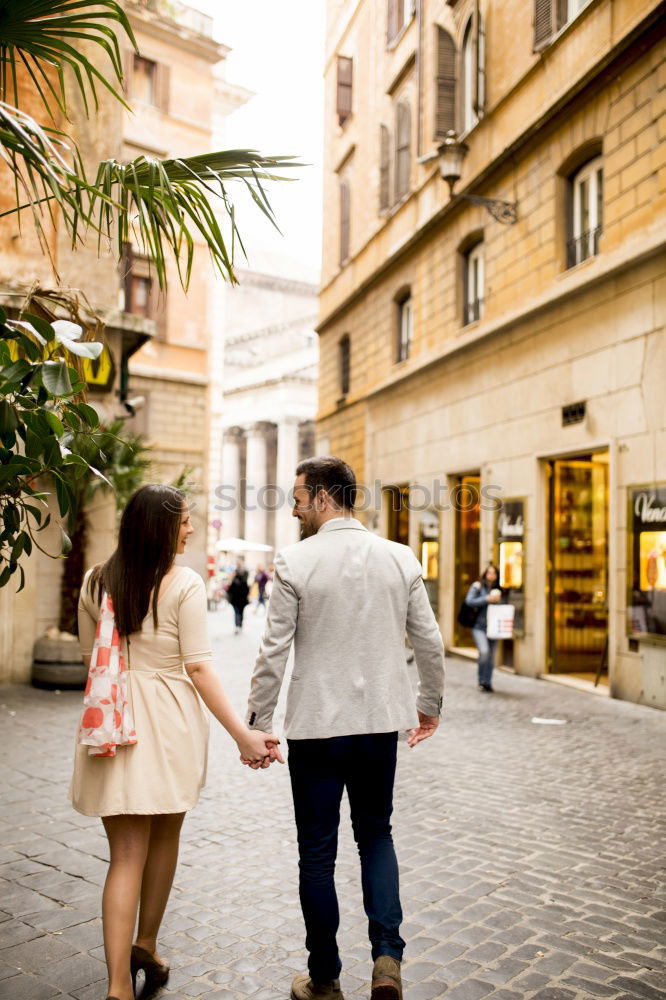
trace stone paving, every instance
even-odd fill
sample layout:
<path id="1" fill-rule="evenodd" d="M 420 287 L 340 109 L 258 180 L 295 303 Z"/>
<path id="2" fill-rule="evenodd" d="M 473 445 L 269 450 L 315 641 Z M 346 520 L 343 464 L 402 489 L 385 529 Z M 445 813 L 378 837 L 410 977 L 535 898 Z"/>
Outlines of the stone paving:
<path id="1" fill-rule="evenodd" d="M 659 864 L 663 857 L 665 716 L 652 710 L 580 693 L 549 683 L 498 673 L 494 696 L 477 692 L 472 665 L 454 661 L 448 663 L 446 722 L 434 738 L 414 750 L 400 745 L 395 822 L 408 946 L 404 966 L 405 1000 L 482 1000 L 573 1000 L 577 998 L 666 999 L 666 905 Z M 100 822 L 76 815 L 65 797 L 81 694 L 0 688 L 0 751 L 3 767 L 0 825 L 0 1000 L 104 999 L 106 986 L 99 912 L 107 849 Z M 296 848 L 287 767 L 252 773 L 238 764 L 232 742 L 218 728 L 213 734 L 208 785 L 199 804 L 185 821 L 181 861 L 160 942 L 174 969 L 165 997 L 213 1000 L 278 1000 L 288 997 L 291 977 L 305 968 L 304 935 L 297 896 Z M 342 828 L 337 876 L 341 913 L 342 986 L 347 996 L 368 996 L 370 967 L 356 853 L 347 821 Z M 219 669 L 236 704 L 243 710 L 259 631 L 259 618 L 250 610 L 245 634 L 234 637 L 229 607 L 209 615 Z M 558 718 L 564 725 L 534 724 L 533 717 Z"/>

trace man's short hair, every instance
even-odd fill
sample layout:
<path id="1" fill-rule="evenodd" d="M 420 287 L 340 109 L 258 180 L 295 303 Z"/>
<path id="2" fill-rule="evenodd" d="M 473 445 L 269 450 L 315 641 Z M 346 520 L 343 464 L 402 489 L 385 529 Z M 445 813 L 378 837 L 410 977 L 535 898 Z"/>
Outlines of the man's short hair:
<path id="1" fill-rule="evenodd" d="M 326 491 L 336 504 L 348 510 L 353 511 L 356 497 L 356 477 L 350 466 L 341 459 L 334 456 L 316 456 L 304 460 L 297 465 L 296 476 L 305 476 L 305 485 L 313 499 L 321 489 Z"/>

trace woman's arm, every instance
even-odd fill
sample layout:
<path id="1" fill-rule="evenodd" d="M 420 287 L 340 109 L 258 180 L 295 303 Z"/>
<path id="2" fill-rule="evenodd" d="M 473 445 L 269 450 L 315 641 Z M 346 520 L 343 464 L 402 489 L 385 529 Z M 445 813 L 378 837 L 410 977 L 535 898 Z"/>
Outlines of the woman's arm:
<path id="1" fill-rule="evenodd" d="M 211 662 L 206 661 L 197 663 L 187 663 L 185 668 L 199 694 L 211 713 L 222 725 L 237 744 L 243 763 L 258 764 L 266 768 L 274 761 L 285 763 L 277 747 L 280 741 L 275 735 L 256 730 L 249 730 L 235 711 Z"/>
<path id="2" fill-rule="evenodd" d="M 482 589 L 479 583 L 475 582 L 470 587 L 464 602 L 469 606 L 474 607 L 482 607 L 488 604 L 488 595 L 483 594 Z"/>

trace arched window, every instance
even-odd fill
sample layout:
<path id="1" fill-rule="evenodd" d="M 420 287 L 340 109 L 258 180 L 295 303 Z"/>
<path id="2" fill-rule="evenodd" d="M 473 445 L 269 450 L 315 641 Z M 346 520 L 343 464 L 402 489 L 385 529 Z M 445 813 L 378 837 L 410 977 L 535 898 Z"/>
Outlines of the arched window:
<path id="1" fill-rule="evenodd" d="M 462 57 L 462 131 L 467 133 L 479 120 L 475 110 L 476 64 L 472 17 L 467 22 L 463 36 Z"/>
<path id="2" fill-rule="evenodd" d="M 411 289 L 406 288 L 396 298 L 396 315 L 397 319 L 396 342 L 396 359 L 398 363 L 406 360 L 410 355 L 413 333 L 413 318 Z"/>
<path id="3" fill-rule="evenodd" d="M 436 92 L 435 133 L 435 139 L 443 140 L 449 131 L 455 131 L 456 121 L 456 54 L 455 45 L 450 34 L 439 26 L 437 32 L 437 69 Z"/>
<path id="4" fill-rule="evenodd" d="M 342 397 L 346 397 L 350 389 L 351 346 L 349 334 L 344 334 L 339 341 L 339 370 L 340 392 Z"/>
<path id="5" fill-rule="evenodd" d="M 569 179 L 569 236 L 567 246 L 567 265 L 571 267 L 598 253 L 599 239 L 603 230 L 603 158 L 598 156 L 583 165 Z"/>
<path id="6" fill-rule="evenodd" d="M 391 140 L 389 128 L 383 124 L 380 127 L 380 184 L 379 205 L 380 211 L 385 211 L 390 207 L 391 195 Z"/>
<path id="7" fill-rule="evenodd" d="M 349 259 L 350 247 L 350 187 L 348 181 L 341 181 L 340 186 L 340 265 L 344 264 Z"/>
<path id="8" fill-rule="evenodd" d="M 411 112 L 408 104 L 402 102 L 397 105 L 396 117 L 396 201 L 408 193 L 410 186 L 411 160 Z"/>

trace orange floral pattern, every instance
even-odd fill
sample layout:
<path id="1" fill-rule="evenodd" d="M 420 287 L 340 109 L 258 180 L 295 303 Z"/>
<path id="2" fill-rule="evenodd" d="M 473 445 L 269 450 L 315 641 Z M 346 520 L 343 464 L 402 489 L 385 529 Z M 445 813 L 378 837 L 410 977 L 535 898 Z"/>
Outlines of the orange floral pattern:
<path id="1" fill-rule="evenodd" d="M 127 667 L 121 648 L 121 640 L 116 624 L 111 597 L 105 591 L 102 599 L 83 702 L 84 706 L 80 725 L 78 743 L 89 747 L 89 755 L 101 757 L 115 757 L 117 747 L 137 744 L 137 740 L 132 711 L 128 696 Z"/>

